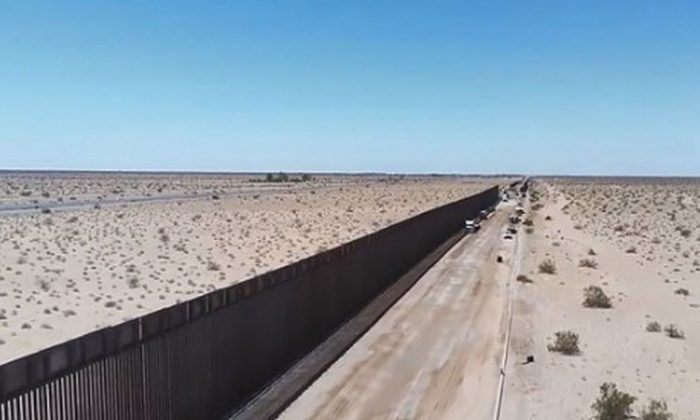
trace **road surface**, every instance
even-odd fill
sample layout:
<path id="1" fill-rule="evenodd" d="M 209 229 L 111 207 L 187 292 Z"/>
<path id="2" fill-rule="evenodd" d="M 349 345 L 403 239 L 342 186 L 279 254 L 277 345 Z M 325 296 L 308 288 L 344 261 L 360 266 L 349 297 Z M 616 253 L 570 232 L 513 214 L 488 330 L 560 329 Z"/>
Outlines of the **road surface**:
<path id="1" fill-rule="evenodd" d="M 502 239 L 508 210 L 500 210 L 487 222 L 481 232 L 466 236 L 418 281 L 374 326 L 281 414 L 280 419 L 393 419 L 416 418 L 462 419 L 492 419 L 497 396 L 506 320 L 507 290 L 515 246 L 514 241 Z M 504 256 L 504 263 L 496 263 L 496 255 Z"/>

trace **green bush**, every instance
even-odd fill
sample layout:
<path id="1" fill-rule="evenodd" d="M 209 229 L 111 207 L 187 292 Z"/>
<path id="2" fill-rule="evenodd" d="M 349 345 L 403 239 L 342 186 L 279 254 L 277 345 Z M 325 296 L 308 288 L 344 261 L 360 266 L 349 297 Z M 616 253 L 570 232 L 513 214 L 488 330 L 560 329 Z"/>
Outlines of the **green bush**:
<path id="1" fill-rule="evenodd" d="M 600 395 L 596 401 L 592 404 L 592 409 L 594 413 L 593 420 L 625 420 L 631 417 L 632 413 L 632 404 L 636 401 L 636 397 L 617 389 L 616 385 L 612 383 L 603 383 L 600 388 Z"/>
<path id="2" fill-rule="evenodd" d="M 286 173 L 282 172 L 280 172 L 276 174 L 269 173 L 266 175 L 265 182 L 280 183 L 288 182 L 289 181 L 289 177 Z"/>

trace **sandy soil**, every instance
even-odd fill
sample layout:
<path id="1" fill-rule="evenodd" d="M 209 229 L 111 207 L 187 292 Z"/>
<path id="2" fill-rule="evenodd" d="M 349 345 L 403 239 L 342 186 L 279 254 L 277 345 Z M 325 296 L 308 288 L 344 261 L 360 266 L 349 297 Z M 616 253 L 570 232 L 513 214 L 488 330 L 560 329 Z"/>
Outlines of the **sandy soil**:
<path id="1" fill-rule="evenodd" d="M 700 402 L 695 396 L 700 395 L 700 286 L 698 268 L 700 221 L 700 184 L 684 181 L 550 180 L 536 188 L 541 192 L 543 208 L 530 212 L 534 224 L 523 263 L 523 271 L 534 283 L 516 285 L 511 348 L 514 356 L 508 366 L 503 419 L 587 418 L 592 414 L 591 407 L 603 382 L 613 382 L 621 389 L 637 397 L 636 412 L 651 399 L 664 399 L 677 419 L 700 419 Z M 546 350 L 556 331 L 570 330 L 580 335 L 580 355 L 568 356 Z M 612 301 L 612 309 L 597 309 L 583 307 L 583 289 L 591 285 L 600 286 Z M 674 324 L 686 334 L 683 339 L 669 337 L 663 330 L 668 324 Z M 545 260 L 552 260 L 556 266 L 556 274 L 540 273 L 538 265 Z M 662 326 L 661 332 L 647 332 L 647 324 L 656 321 Z M 535 363 L 524 365 L 520 363 L 528 355 L 535 355 Z M 595 261 L 596 267 L 580 266 L 583 259 Z M 690 292 L 685 296 L 680 289 Z"/>
<path id="2" fill-rule="evenodd" d="M 144 179 L 127 175 L 72 176 L 47 177 L 21 175 L 6 175 L 2 184 L 14 203 L 28 198 L 15 192 L 30 190 L 46 201 L 73 196 L 80 199 L 92 199 L 116 188 L 129 192 L 129 197 L 168 192 L 191 194 L 204 190 L 223 194 L 194 200 L 172 200 L 154 203 L 126 203 L 46 213 L 36 210 L 0 215 L 0 363 L 105 326 L 117 323 L 262 273 L 371 232 L 436 206 L 465 197 L 492 185 L 494 180 L 446 177 L 327 177 L 308 183 L 273 184 L 274 188 L 265 193 L 259 188 L 273 188 L 261 183 L 250 183 L 246 177 L 162 175 Z M 258 188 L 254 194 L 224 194 L 249 189 Z"/>
<path id="3" fill-rule="evenodd" d="M 506 213 L 502 210 L 488 221 L 480 233 L 468 236 L 456 245 L 407 292 L 357 343 L 335 363 L 281 415 L 281 419 L 409 419 L 413 418 L 456 419 L 491 419 L 497 394 L 506 308 L 507 284 L 511 275 L 510 262 L 515 242 L 501 239 Z M 504 264 L 496 264 L 496 254 L 507 258 Z"/>

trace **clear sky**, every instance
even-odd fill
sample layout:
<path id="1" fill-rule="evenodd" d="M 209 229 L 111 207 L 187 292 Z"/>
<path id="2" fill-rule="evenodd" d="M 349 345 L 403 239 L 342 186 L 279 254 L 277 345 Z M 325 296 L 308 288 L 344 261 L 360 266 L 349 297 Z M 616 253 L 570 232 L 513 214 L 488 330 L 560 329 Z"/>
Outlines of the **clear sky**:
<path id="1" fill-rule="evenodd" d="M 695 1 L 394 1 L 62 1 L 0 0 L 0 168 L 118 169 L 260 171 L 336 171 L 700 175 L 700 2 Z"/>

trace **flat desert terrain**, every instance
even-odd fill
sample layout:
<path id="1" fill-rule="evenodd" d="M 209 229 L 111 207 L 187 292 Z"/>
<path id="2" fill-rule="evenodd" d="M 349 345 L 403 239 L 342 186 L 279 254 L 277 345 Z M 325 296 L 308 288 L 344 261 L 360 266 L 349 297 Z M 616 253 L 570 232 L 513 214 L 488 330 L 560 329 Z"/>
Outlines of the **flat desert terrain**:
<path id="1" fill-rule="evenodd" d="M 520 233 L 527 242 L 520 281 L 515 285 L 511 347 L 502 419 L 588 419 L 601 385 L 607 381 L 637 398 L 634 405 L 636 416 L 653 400 L 664 400 L 676 419 L 700 419 L 700 297 L 700 181 L 676 179 L 543 179 L 535 182 L 535 198 L 526 205 L 526 218 L 533 222 L 529 230 L 525 225 Z M 578 334 L 578 352 L 568 355 L 547 348 L 555 344 L 555 333 L 566 331 Z M 604 297 L 590 289 L 588 301 L 583 289 L 598 286 Z M 525 364 L 526 356 L 534 356 L 534 363 Z"/>
<path id="2" fill-rule="evenodd" d="M 5 173 L 0 177 L 0 364 L 7 361 L 100 328 L 156 310 L 279 267 L 356 238 L 432 208 L 471 195 L 495 184 L 500 180 L 462 177 L 315 176 L 311 182 L 250 182 L 253 177 L 263 181 L 263 176 L 230 175 L 124 174 L 75 174 Z"/>

